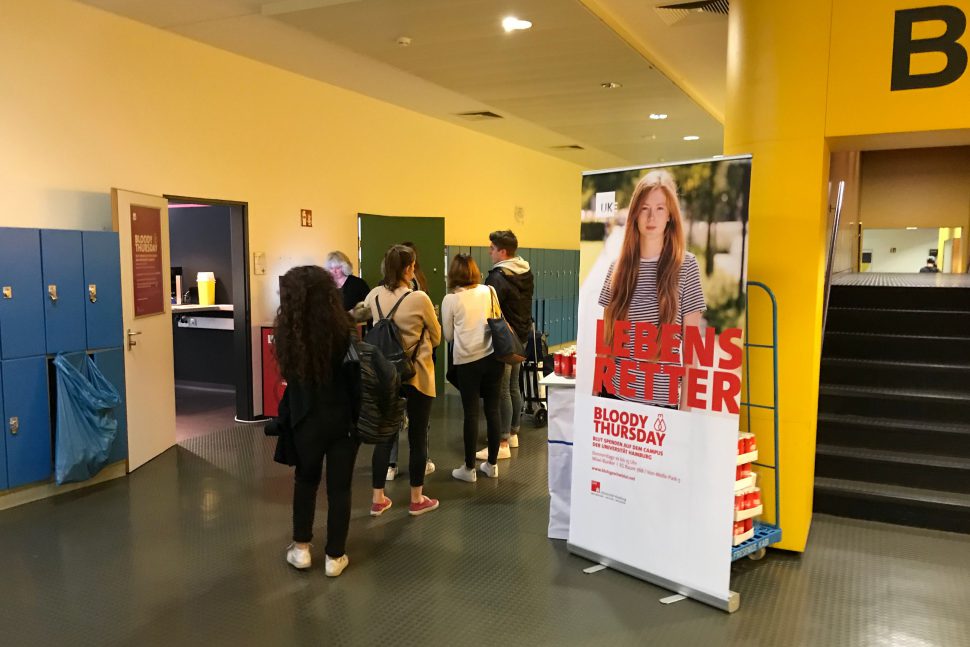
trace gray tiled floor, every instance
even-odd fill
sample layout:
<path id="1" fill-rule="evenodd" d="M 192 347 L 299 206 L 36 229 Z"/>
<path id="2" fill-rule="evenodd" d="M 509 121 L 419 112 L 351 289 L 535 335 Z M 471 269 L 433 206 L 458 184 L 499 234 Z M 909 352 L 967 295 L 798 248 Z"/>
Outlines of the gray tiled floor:
<path id="1" fill-rule="evenodd" d="M 440 468 L 429 480 L 428 492 L 442 499 L 442 509 L 414 520 L 406 515 L 407 481 L 398 479 L 388 488 L 396 506 L 378 520 L 367 516 L 370 449 L 365 447 L 358 462 L 347 572 L 332 581 L 319 568 L 298 574 L 282 561 L 289 534 L 291 471 L 271 461 L 273 443 L 254 428 L 240 426 L 189 440 L 124 479 L 0 513 L 0 646 L 62 645 L 422 645 L 483 644 L 520 645 L 736 645 L 741 646 L 970 645 L 970 537 L 818 516 L 806 555 L 772 553 L 762 562 L 743 561 L 734 566 L 733 588 L 742 594 L 742 610 L 731 616 L 689 600 L 665 607 L 657 602 L 665 591 L 612 571 L 583 575 L 587 561 L 568 555 L 562 543 L 546 539 L 545 439 L 543 430 L 529 430 L 515 459 L 501 462 L 501 479 L 465 485 L 446 476 L 460 454 L 458 402 L 440 402 L 433 421 L 432 453 Z M 317 523 L 322 538 L 323 513 Z"/>
<path id="2" fill-rule="evenodd" d="M 235 391 L 176 384 L 176 437 L 179 442 L 218 431 L 234 424 L 235 418 Z"/>
<path id="3" fill-rule="evenodd" d="M 834 275 L 832 279 L 832 285 L 883 287 L 947 287 L 970 288 L 970 274 L 918 273 L 877 273 L 873 272 L 859 273 L 846 272 Z"/>

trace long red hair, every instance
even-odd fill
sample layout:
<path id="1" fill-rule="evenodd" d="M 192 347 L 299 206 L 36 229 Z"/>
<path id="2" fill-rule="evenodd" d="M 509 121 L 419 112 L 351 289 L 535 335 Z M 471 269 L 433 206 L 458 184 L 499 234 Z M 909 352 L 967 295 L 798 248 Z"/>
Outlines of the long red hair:
<path id="1" fill-rule="evenodd" d="M 612 342 L 614 322 L 625 320 L 637 286 L 641 250 L 638 223 L 641 208 L 649 193 L 655 189 L 660 189 L 666 197 L 669 219 L 664 231 L 664 242 L 658 262 L 657 277 L 657 293 L 660 317 L 658 324 L 675 323 L 679 304 L 679 279 L 686 246 L 681 210 L 676 183 L 672 175 L 667 170 L 654 170 L 649 172 L 637 183 L 630 200 L 621 252 L 614 266 L 611 282 L 612 298 L 605 312 L 604 331 L 607 342 Z"/>

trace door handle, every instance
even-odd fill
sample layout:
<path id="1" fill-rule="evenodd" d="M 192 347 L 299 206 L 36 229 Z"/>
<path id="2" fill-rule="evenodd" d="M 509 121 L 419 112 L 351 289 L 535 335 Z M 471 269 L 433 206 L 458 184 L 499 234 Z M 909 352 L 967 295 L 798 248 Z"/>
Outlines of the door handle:
<path id="1" fill-rule="evenodd" d="M 143 334 L 139 331 L 134 331 L 130 329 L 127 332 L 127 349 L 130 351 L 133 347 L 137 345 L 137 342 L 132 337 Z"/>
<path id="2" fill-rule="evenodd" d="M 97 303 L 97 289 L 96 284 L 91 284 L 88 287 L 89 297 L 90 303 Z"/>
<path id="3" fill-rule="evenodd" d="M 57 287 L 54 283 L 48 286 L 48 292 L 50 299 L 52 303 L 56 303 L 58 300 Z"/>

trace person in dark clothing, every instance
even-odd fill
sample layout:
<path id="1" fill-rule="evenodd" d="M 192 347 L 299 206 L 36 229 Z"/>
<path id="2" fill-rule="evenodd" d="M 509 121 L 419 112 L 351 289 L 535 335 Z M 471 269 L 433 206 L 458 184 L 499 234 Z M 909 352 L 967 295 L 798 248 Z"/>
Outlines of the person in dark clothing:
<path id="1" fill-rule="evenodd" d="M 345 549 L 350 517 L 352 474 L 359 444 L 355 430 L 360 398 L 359 367 L 344 361 L 353 334 L 353 324 L 344 307 L 340 292 L 330 274 L 316 265 L 292 268 L 282 278 L 281 302 L 274 326 L 276 358 L 287 385 L 277 422 L 281 437 L 288 439 L 295 471 L 293 506 L 293 540 L 286 552 L 287 563 L 301 570 L 310 567 L 316 496 L 323 472 L 323 463 L 326 456 L 328 512 L 325 572 L 330 578 L 340 575 L 349 562 Z"/>
<path id="2" fill-rule="evenodd" d="M 354 275 L 350 260 L 343 252 L 334 251 L 327 255 L 326 268 L 331 275 L 342 295 L 342 300 L 345 311 L 350 312 L 365 299 L 370 291 L 368 284 L 361 278 Z"/>
<path id="3" fill-rule="evenodd" d="M 532 303 L 535 279 L 528 262 L 517 255 L 518 243 L 517 238 L 511 230 L 491 232 L 489 252 L 493 265 L 484 283 L 494 288 L 505 318 L 522 343 L 526 342 L 532 326 Z M 523 401 L 519 383 L 521 364 L 505 365 L 500 398 L 502 429 L 498 459 L 511 458 L 510 448 L 519 447 L 518 438 Z M 475 457 L 483 459 L 487 458 L 487 448 L 479 451 Z"/>
<path id="4" fill-rule="evenodd" d="M 939 273 L 940 271 L 936 264 L 936 259 L 933 257 L 929 257 L 926 262 L 926 265 L 919 269 L 919 273 Z"/>

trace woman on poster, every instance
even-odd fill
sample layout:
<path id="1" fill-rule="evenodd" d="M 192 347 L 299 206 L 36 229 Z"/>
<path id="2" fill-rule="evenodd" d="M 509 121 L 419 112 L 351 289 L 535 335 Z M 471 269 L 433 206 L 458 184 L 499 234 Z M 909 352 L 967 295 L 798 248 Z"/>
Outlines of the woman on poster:
<path id="1" fill-rule="evenodd" d="M 599 297 L 599 304 L 605 308 L 603 329 L 608 341 L 612 341 L 612 332 L 616 321 L 647 322 L 655 325 L 672 324 L 682 326 L 677 347 L 671 350 L 678 358 L 676 365 L 682 364 L 680 348 L 684 327 L 700 325 L 706 306 L 696 257 L 686 250 L 684 227 L 676 183 L 672 175 L 666 170 L 654 170 L 647 173 L 635 186 L 630 202 L 620 256 L 610 267 Z M 653 397 L 620 397 L 620 373 L 618 359 L 612 382 L 613 394 L 604 392 L 599 395 L 670 408 L 685 408 L 683 395 L 679 391 L 679 383 L 671 385 L 670 377 L 662 372 L 653 373 Z M 634 378 L 633 392 L 644 395 L 645 372 L 635 369 L 630 371 Z M 678 389 L 677 404 L 670 404 L 670 387 Z"/>

